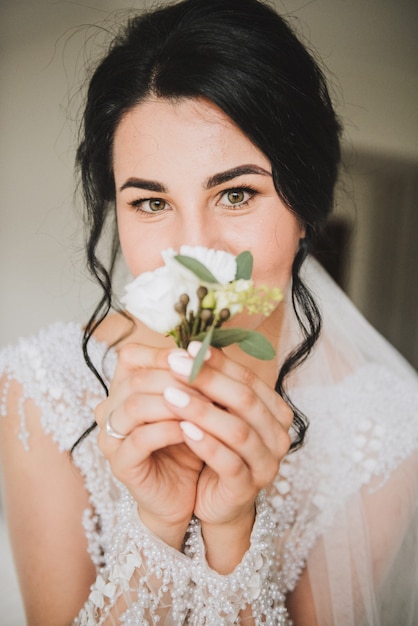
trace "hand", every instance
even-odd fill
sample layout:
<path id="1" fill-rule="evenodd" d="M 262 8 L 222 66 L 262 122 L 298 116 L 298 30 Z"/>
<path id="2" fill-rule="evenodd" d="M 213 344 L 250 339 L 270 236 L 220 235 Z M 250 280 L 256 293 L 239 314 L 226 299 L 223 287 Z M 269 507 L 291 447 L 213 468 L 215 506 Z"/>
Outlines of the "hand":
<path id="1" fill-rule="evenodd" d="M 204 462 L 184 442 L 184 435 L 179 425 L 179 419 L 163 398 L 163 390 L 176 382 L 168 369 L 167 358 L 172 351 L 131 344 L 120 349 L 115 375 L 110 388 L 109 397 L 97 407 L 95 416 L 100 429 L 98 440 L 100 449 L 108 461 L 113 473 L 128 489 L 137 502 L 141 520 L 163 540 L 179 549 L 195 506 L 197 481 Z M 128 436 L 122 440 L 112 438 L 106 433 L 105 424 L 110 414 L 113 429 Z"/>
<path id="2" fill-rule="evenodd" d="M 219 350 L 211 349 L 211 355 L 192 384 L 188 383 L 185 375 L 192 365 L 192 360 L 185 351 L 181 356 L 172 355 L 169 359 L 173 373 L 177 379 L 174 392 L 171 388 L 165 391 L 166 404 L 181 420 L 186 444 L 205 464 L 199 477 L 194 512 L 204 525 L 226 525 L 237 524 L 253 515 L 254 505 L 257 494 L 273 480 L 290 445 L 289 429 L 293 419 L 293 411 L 277 393 L 245 367 L 231 360 Z"/>

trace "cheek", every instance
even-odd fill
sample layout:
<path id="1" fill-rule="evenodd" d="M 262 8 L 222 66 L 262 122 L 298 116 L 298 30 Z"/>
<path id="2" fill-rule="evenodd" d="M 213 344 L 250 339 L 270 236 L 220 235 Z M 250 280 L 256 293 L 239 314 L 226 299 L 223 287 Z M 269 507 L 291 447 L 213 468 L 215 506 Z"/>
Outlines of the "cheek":
<path id="1" fill-rule="evenodd" d="M 163 248 L 153 238 L 142 236 L 141 232 L 134 228 L 129 224 L 118 222 L 118 231 L 121 250 L 126 265 L 132 276 L 137 276 L 146 271 L 152 271 L 163 264 L 162 258 L 160 252 Z"/>
<path id="2" fill-rule="evenodd" d="M 254 271 L 253 276 L 257 284 L 266 284 L 271 287 L 276 285 L 284 291 L 290 282 L 293 262 L 299 246 L 300 239 L 303 235 L 303 230 L 298 223 L 296 219 L 292 217 L 292 219 L 280 220 L 270 232 L 264 233 L 264 237 L 260 237 L 260 242 L 254 252 Z"/>

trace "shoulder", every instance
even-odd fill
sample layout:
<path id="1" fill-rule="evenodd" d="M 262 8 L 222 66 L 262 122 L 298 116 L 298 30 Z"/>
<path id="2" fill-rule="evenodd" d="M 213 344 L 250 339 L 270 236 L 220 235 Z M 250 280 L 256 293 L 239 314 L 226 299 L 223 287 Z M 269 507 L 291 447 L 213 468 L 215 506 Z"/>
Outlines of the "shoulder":
<path id="1" fill-rule="evenodd" d="M 412 459 L 414 464 L 418 447 L 418 385 L 414 377 L 403 379 L 380 365 L 368 364 L 332 385 L 300 388 L 292 397 L 297 406 L 309 417 L 310 424 L 303 447 L 285 459 L 271 491 L 271 501 L 285 544 L 286 561 L 285 574 L 290 588 L 294 587 L 303 563 L 317 538 L 333 525 L 338 514 L 361 493 L 372 494 L 388 483 L 405 460 Z"/>
<path id="2" fill-rule="evenodd" d="M 27 422 L 27 408 L 30 403 L 34 403 L 40 412 L 40 417 L 44 431 L 52 434 L 61 449 L 70 447 L 82 432 L 92 421 L 92 409 L 103 396 L 101 385 L 85 363 L 82 350 L 82 327 L 75 323 L 55 323 L 31 337 L 21 339 L 14 345 L 6 347 L 0 351 L 0 364 L 1 394 L 0 415 L 6 416 L 10 390 L 17 397 L 17 405 L 19 424 L 19 437 L 28 445 L 30 426 Z M 92 340 L 89 346 L 90 357 L 95 365 L 105 378 L 110 377 L 114 363 L 114 356 L 105 343 Z"/>
<path id="3" fill-rule="evenodd" d="M 307 485 L 311 485 L 311 492 L 319 509 L 325 515 L 340 506 L 354 493 L 362 488 L 370 489 L 383 484 L 400 464 L 418 449 L 418 382 L 412 377 L 403 379 L 383 366 L 370 363 L 347 376 L 339 382 L 327 387 L 308 387 L 298 392 L 296 402 L 309 417 L 310 423 L 306 444 L 295 456 L 295 471 Z"/>
<path id="4" fill-rule="evenodd" d="M 65 376 L 65 372 L 77 371 L 84 362 L 82 350 L 82 343 L 83 329 L 79 324 L 70 322 L 69 323 L 57 322 L 41 330 L 33 336 L 20 338 L 16 344 L 7 346 L 0 351 L 0 373 L 7 372 L 15 375 L 19 378 L 30 376 L 36 371 L 36 378 L 41 384 L 48 371 L 55 370 L 57 377 Z M 93 358 L 102 358 L 107 348 L 106 342 L 94 340 L 89 348 Z"/>
<path id="5" fill-rule="evenodd" d="M 367 484 L 374 475 L 386 476 L 405 458 L 414 452 L 418 445 L 418 379 L 413 377 L 403 378 L 381 365 L 370 363 L 360 368 L 333 385 L 320 387 L 307 387 L 298 391 L 296 400 L 309 417 L 311 423 L 304 456 L 309 457 L 320 453 L 324 463 L 339 466 L 345 462 L 347 470 L 351 466 L 350 474 L 360 484 Z"/>

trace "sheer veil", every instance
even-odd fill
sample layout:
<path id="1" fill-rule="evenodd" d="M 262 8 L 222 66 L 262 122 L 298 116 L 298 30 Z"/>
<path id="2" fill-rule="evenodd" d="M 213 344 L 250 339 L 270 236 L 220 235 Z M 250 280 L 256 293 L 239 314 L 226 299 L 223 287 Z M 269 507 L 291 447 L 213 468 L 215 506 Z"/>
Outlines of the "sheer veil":
<path id="1" fill-rule="evenodd" d="M 300 526 L 302 530 L 290 532 L 292 549 L 302 543 L 310 547 L 305 560 L 317 613 L 318 624 L 322 626 L 412 626 L 418 624 L 418 523 L 417 504 L 418 482 L 418 377 L 414 369 L 362 316 L 347 297 L 312 257 L 304 266 L 304 280 L 311 290 L 320 309 L 323 321 L 323 331 L 314 352 L 289 380 L 289 394 L 310 420 L 306 443 L 295 455 L 310 486 L 305 489 L 306 500 L 316 501 L 302 506 Z M 299 330 L 290 313 L 286 319 L 280 350 L 282 357 L 297 340 Z"/>
<path id="2" fill-rule="evenodd" d="M 416 371 L 397 351 L 394 347 L 379 334 L 366 320 L 351 301 L 322 267 L 313 257 L 309 257 L 303 266 L 302 277 L 312 292 L 321 312 L 323 323 L 323 330 L 312 355 L 304 366 L 298 369 L 292 379 L 291 386 L 302 384 L 327 385 L 337 382 L 348 374 L 368 364 L 379 364 L 403 379 L 410 380 L 412 384 L 417 384 L 418 378 Z M 300 337 L 293 313 L 286 315 L 286 327 L 281 335 L 287 338 L 281 342 L 280 354 L 285 355 Z M 289 300 L 287 307 L 292 307 Z"/>

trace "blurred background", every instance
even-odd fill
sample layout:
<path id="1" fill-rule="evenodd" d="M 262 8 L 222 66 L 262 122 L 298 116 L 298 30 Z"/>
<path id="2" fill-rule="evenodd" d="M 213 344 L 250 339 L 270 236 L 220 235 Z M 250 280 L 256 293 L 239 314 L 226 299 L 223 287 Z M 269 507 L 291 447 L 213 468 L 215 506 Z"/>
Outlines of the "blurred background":
<path id="1" fill-rule="evenodd" d="M 329 240 L 320 242 L 318 254 L 367 318 L 418 368 L 418 117 L 418 3 L 414 0 L 276 0 L 273 4 L 284 14 L 324 62 L 337 109 L 345 125 L 344 147 L 346 164 L 339 192 L 336 215 L 328 230 Z M 84 267 L 80 201 L 74 201 L 73 159 L 77 136 L 77 122 L 87 67 L 100 53 L 107 39 L 107 30 L 115 25 L 114 12 L 120 12 L 118 19 L 124 19 L 127 10 L 154 6 L 153 0 L 0 0 L 1 159 L 0 178 L 0 284 L 1 290 L 0 347 L 57 319 L 86 321 L 98 294 Z"/>
<path id="2" fill-rule="evenodd" d="M 418 3 L 414 0 L 277 0 L 272 4 L 287 17 L 303 38 L 324 61 L 336 106 L 345 126 L 344 143 L 345 164 L 338 192 L 336 213 L 323 240 L 319 243 L 317 254 L 368 319 L 418 368 Z M 80 203 L 74 199 L 73 159 L 77 138 L 77 120 L 85 82 L 86 67 L 100 54 L 118 11 L 122 20 L 128 10 L 154 6 L 153 0 L 0 0 L 0 108 L 1 130 L 0 155 L 0 347 L 55 320 L 87 320 L 99 293 L 85 271 Z M 9 605 L 0 607 L 0 622 L 12 626 L 24 623 L 21 609 L 16 609 L 17 587 L 11 575 L 9 551 L 5 534 L 0 532 L 0 578 L 4 593 L 9 593 Z"/>

